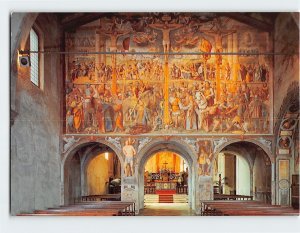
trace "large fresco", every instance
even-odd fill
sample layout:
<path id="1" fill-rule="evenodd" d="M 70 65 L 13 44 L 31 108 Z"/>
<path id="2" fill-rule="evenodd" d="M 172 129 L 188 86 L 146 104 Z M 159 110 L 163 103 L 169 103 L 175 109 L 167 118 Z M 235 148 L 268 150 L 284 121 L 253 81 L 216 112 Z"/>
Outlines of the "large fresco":
<path id="1" fill-rule="evenodd" d="M 179 13 L 165 14 L 161 13 L 129 14 L 106 14 L 98 20 L 82 26 L 72 33 L 66 33 L 66 50 L 70 52 L 66 57 L 66 76 L 65 80 L 66 94 L 66 134 L 73 134 L 174 134 L 211 134 L 215 133 L 238 134 L 253 134 L 272 133 L 272 73 L 273 69 L 272 56 L 263 54 L 272 50 L 271 38 L 268 33 L 256 29 L 226 17 Z"/>

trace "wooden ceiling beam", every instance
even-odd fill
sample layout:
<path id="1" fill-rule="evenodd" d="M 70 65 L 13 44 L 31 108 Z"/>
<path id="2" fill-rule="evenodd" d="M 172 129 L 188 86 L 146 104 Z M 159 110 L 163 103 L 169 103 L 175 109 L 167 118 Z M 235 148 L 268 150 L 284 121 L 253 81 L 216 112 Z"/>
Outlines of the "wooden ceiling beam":
<path id="1" fill-rule="evenodd" d="M 260 30 L 265 31 L 271 32 L 273 29 L 273 25 L 270 24 L 257 19 L 250 16 L 245 13 L 221 13 L 222 15 L 233 19 L 251 26 Z"/>
<path id="2" fill-rule="evenodd" d="M 62 19 L 61 24 L 64 31 L 73 31 L 77 28 L 81 26 L 94 21 L 100 18 L 103 14 L 104 13 L 83 13 L 85 14 L 81 14 L 76 17 L 70 18 L 70 20 L 64 20 L 65 18 Z"/>

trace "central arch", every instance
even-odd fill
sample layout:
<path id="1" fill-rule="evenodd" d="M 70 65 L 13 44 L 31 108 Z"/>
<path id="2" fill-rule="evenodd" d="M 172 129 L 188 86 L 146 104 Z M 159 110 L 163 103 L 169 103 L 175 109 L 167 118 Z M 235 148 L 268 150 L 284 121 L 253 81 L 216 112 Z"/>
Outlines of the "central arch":
<path id="1" fill-rule="evenodd" d="M 155 140 L 144 147 L 138 154 L 137 162 L 138 166 L 138 179 L 139 191 L 138 195 L 139 205 L 139 209 L 144 209 L 144 169 L 147 162 L 150 157 L 154 154 L 163 151 L 168 151 L 173 152 L 180 155 L 187 163 L 189 169 L 188 184 L 189 184 L 188 188 L 188 192 L 189 202 L 190 208 L 194 210 L 196 205 L 196 198 L 195 200 L 196 192 L 196 177 L 197 171 L 196 164 L 196 153 L 185 143 L 181 141 L 174 140 L 170 141 L 170 140 L 163 141 L 159 140 Z"/>

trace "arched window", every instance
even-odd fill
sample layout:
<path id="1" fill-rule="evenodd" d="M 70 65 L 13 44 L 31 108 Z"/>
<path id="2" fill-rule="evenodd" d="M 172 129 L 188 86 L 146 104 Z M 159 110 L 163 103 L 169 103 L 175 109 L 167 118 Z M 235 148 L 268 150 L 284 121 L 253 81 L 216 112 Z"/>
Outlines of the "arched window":
<path id="1" fill-rule="evenodd" d="M 30 53 L 30 59 L 31 63 L 30 76 L 31 82 L 35 84 L 36 86 L 40 86 L 39 73 L 40 66 L 39 63 L 39 53 Z M 34 51 L 38 52 L 39 50 L 39 38 L 37 32 L 32 28 L 30 31 L 30 51 Z"/>
<path id="2" fill-rule="evenodd" d="M 44 69 L 44 57 L 43 53 L 39 52 L 43 51 L 44 43 L 43 33 L 40 29 L 37 24 L 34 24 L 30 31 L 29 40 L 29 50 L 33 52 L 30 53 L 30 79 L 33 84 L 43 90 L 44 88 Z"/>

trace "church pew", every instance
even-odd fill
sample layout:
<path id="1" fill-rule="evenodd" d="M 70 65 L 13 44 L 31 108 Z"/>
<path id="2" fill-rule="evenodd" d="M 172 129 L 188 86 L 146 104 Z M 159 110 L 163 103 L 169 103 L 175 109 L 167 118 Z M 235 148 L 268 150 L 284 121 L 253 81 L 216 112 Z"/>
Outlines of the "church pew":
<path id="1" fill-rule="evenodd" d="M 103 195 L 94 195 L 84 196 L 80 197 L 79 201 L 77 200 L 75 200 L 75 202 L 92 201 L 101 201 L 105 200 L 114 201 L 120 201 L 121 199 L 121 194 L 105 194 Z"/>
<path id="2" fill-rule="evenodd" d="M 109 213 L 113 213 L 113 216 L 122 216 L 122 212 L 120 209 L 112 208 L 108 208 L 106 209 L 54 209 L 40 210 L 36 210 L 35 209 L 34 214 L 53 214 L 64 215 L 68 215 L 70 214 L 71 216 L 75 215 L 82 216 L 80 215 L 85 216 L 85 215 L 92 216 L 94 213 L 96 216 L 99 215 Z"/>
<path id="3" fill-rule="evenodd" d="M 120 205 L 120 204 L 118 205 L 83 205 L 69 206 L 65 206 L 58 208 L 60 209 L 69 210 L 84 209 L 88 210 L 99 209 L 115 209 L 119 210 L 119 212 L 123 215 L 130 216 L 134 216 L 135 214 L 135 213 L 134 209 L 129 206 L 131 205 L 126 204 Z M 55 210 L 55 208 L 53 208 L 49 210 Z"/>
<path id="4" fill-rule="evenodd" d="M 226 205 L 230 205 L 231 203 L 235 205 L 240 205 L 238 204 L 245 205 L 250 204 L 250 203 L 254 205 L 255 204 L 264 204 L 261 202 L 255 201 L 251 201 L 245 200 L 247 201 L 235 200 L 229 200 L 223 201 L 225 200 L 211 200 L 209 201 L 205 201 L 201 202 L 201 212 L 203 212 L 210 209 L 208 206 L 209 205 L 214 205 L 212 204 L 218 205 L 216 204 Z"/>
<path id="5" fill-rule="evenodd" d="M 257 208 L 255 209 L 240 210 L 234 209 L 221 209 L 222 215 L 227 216 L 299 216 L 299 212 L 290 209 L 281 209 L 283 208 L 276 209 L 272 208 L 264 209 Z"/>
<path id="6" fill-rule="evenodd" d="M 292 209 L 293 208 L 266 204 L 261 202 L 253 201 L 206 201 L 202 202 L 201 211 L 201 215 L 216 215 L 239 216 L 265 216 L 269 215 L 276 216 L 295 216 L 299 215 L 299 212 Z"/>
<path id="7" fill-rule="evenodd" d="M 123 204 L 128 205 L 126 209 L 126 211 L 130 212 L 133 216 L 135 213 L 135 203 L 133 202 L 116 201 L 85 201 L 83 202 L 79 202 L 74 204 L 75 206 L 78 205 L 84 206 L 85 205 L 89 206 L 94 205 L 112 205 L 117 206 L 115 205 Z M 71 206 L 73 206 L 72 204 Z"/>
<path id="8" fill-rule="evenodd" d="M 56 211 L 44 210 L 36 211 L 33 213 L 23 213 L 16 215 L 19 216 L 118 216 L 120 215 L 118 211 L 113 209 L 109 209 L 105 210 L 101 210 L 91 211 L 81 210 L 83 211 L 78 210 L 66 211 Z"/>
<path id="9" fill-rule="evenodd" d="M 243 195 L 236 195 L 220 194 L 214 194 L 214 200 L 253 200 L 253 196 Z"/>
<path id="10" fill-rule="evenodd" d="M 103 201 L 101 202 L 87 202 L 77 203 L 73 205 L 62 206 L 54 208 L 50 208 L 46 210 L 35 210 L 34 213 L 23 213 L 19 216 L 56 216 L 54 215 L 63 216 L 135 216 L 135 203 L 131 202 L 109 201 Z"/>
<path id="11" fill-rule="evenodd" d="M 86 202 L 76 203 L 73 205 L 64 206 L 60 206 L 60 208 L 84 208 L 88 209 L 103 208 L 119 208 L 123 209 L 122 211 L 123 215 L 129 215 L 134 216 L 135 214 L 135 203 L 133 202 L 129 202 L 111 201 L 102 201 L 100 202 Z"/>

